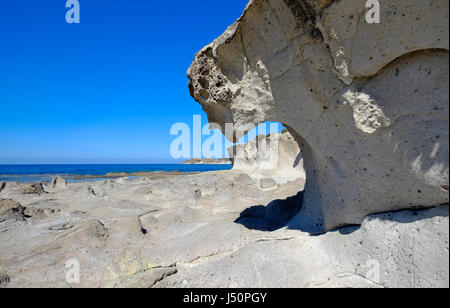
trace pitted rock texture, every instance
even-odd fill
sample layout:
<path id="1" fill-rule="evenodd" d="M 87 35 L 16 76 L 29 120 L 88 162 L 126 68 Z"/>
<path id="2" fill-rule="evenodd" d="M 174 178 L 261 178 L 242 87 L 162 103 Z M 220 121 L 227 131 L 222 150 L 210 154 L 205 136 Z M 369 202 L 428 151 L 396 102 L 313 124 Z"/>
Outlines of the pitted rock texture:
<path id="1" fill-rule="evenodd" d="M 261 189 L 259 182 L 232 170 L 195 174 L 157 173 L 149 178 L 113 179 L 88 183 L 96 191 L 104 191 L 104 195 L 93 197 L 86 193 L 87 182 L 68 183 L 66 189 L 58 189 L 45 194 L 23 194 L 19 188 L 26 185 L 9 183 L 0 194 L 0 288 L 64 287 L 71 288 L 116 287 L 244 287 L 248 288 L 289 287 L 449 287 L 449 228 L 448 205 L 430 209 L 400 211 L 367 216 L 360 227 L 351 226 L 316 236 L 283 227 L 298 212 L 303 194 L 297 190 L 305 183 L 303 179 L 278 185 L 276 189 Z M 80 284 L 72 284 L 67 278 L 67 261 L 80 261 Z"/>
<path id="2" fill-rule="evenodd" d="M 448 0 L 394 0 L 381 2 L 381 23 L 367 24 L 365 1 L 255 0 L 249 2 L 243 14 L 222 36 L 199 52 L 188 72 L 191 95 L 202 105 L 210 120 L 220 126 L 228 139 L 235 140 L 245 134 L 254 125 L 267 121 L 281 122 L 287 126 L 303 152 L 307 180 L 302 211 L 289 223 L 291 227 L 313 232 L 322 232 L 346 225 L 359 224 L 368 214 L 418 207 L 430 207 L 449 202 L 448 187 L 449 78 L 448 71 L 449 29 Z M 234 123 L 234 132 L 226 131 L 226 123 Z"/>

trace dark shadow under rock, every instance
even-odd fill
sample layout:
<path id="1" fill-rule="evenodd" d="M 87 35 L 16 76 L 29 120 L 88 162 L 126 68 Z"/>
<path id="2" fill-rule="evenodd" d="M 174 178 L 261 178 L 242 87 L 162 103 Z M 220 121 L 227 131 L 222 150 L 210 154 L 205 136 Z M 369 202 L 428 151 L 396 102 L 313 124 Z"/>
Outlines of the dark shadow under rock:
<path id="1" fill-rule="evenodd" d="M 248 208 L 243 211 L 235 222 L 243 225 L 249 229 L 264 231 L 274 231 L 283 227 L 300 211 L 303 199 L 303 190 L 296 195 L 283 200 L 278 199 L 271 202 L 266 206 L 259 205 Z"/>

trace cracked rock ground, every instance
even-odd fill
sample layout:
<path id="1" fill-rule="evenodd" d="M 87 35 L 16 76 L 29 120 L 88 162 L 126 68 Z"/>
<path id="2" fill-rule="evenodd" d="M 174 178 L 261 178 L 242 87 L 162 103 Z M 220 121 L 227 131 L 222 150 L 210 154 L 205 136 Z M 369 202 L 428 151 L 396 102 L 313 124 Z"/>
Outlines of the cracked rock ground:
<path id="1" fill-rule="evenodd" d="M 278 184 L 278 189 L 262 190 L 257 180 L 253 182 L 238 172 L 227 171 L 180 175 L 161 174 L 148 178 L 110 180 L 92 183 L 70 183 L 66 185 L 43 185 L 44 192 L 28 193 L 29 184 L 7 183 L 0 195 L 2 207 L 0 221 L 0 287 L 7 287 L 376 287 L 448 287 L 448 206 L 418 211 L 402 211 L 371 216 L 365 219 L 361 227 L 346 227 L 315 237 L 300 230 L 285 228 L 280 220 L 273 224 L 266 214 L 274 211 L 273 199 L 277 199 L 278 212 L 286 221 L 299 210 L 291 201 L 298 193 L 297 188 L 305 184 L 303 179 Z M 69 284 L 66 280 L 66 261 L 77 259 L 80 264 L 80 284 Z M 375 264 L 380 271 L 374 275 L 371 270 Z"/>

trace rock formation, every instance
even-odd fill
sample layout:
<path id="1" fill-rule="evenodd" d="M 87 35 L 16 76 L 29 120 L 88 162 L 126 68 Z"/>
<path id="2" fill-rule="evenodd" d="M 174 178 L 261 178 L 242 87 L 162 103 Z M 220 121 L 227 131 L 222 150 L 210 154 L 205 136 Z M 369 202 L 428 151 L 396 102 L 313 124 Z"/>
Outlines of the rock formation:
<path id="1" fill-rule="evenodd" d="M 52 179 L 50 184 L 52 188 L 58 189 L 62 189 L 66 187 L 67 186 L 67 182 L 66 181 L 63 177 L 59 176 Z"/>
<path id="2" fill-rule="evenodd" d="M 2 222 L 8 220 L 14 220 L 21 221 L 25 220 L 25 212 L 26 208 L 23 207 L 20 203 L 10 199 L 1 199 L 0 197 L 0 222 Z"/>
<path id="3" fill-rule="evenodd" d="M 5 182 L 0 182 L 0 191 L 1 193 L 4 188 L 5 190 L 6 184 Z"/>
<path id="4" fill-rule="evenodd" d="M 22 194 L 35 194 L 39 195 L 47 193 L 44 188 L 43 184 L 41 183 L 35 183 L 31 184 L 23 185 L 20 187 Z"/>
<path id="5" fill-rule="evenodd" d="M 300 178 L 305 178 L 305 174 L 302 155 L 299 146 L 291 135 L 287 132 L 280 134 L 273 134 L 266 136 L 258 136 L 256 139 L 245 144 L 240 144 L 229 148 L 228 151 L 233 163 L 233 170 L 239 171 L 248 174 L 257 179 L 272 178 L 277 182 L 282 183 Z"/>
<path id="6" fill-rule="evenodd" d="M 320 232 L 351 224 L 360 224 L 368 214 L 418 207 L 430 207 L 449 202 L 448 184 L 449 100 L 448 82 L 449 38 L 449 2 L 445 0 L 394 0 L 381 2 L 380 23 L 367 24 L 365 1 L 357 0 L 338 1 L 324 0 L 251 0 L 242 16 L 219 38 L 199 52 L 188 72 L 191 95 L 202 105 L 211 122 L 217 123 L 225 132 L 225 123 L 234 123 L 234 133 L 227 133 L 227 139 L 235 140 L 243 135 L 254 125 L 268 121 L 281 122 L 287 126 L 302 150 L 307 178 L 302 211 L 289 223 L 291 227 L 314 232 Z"/>

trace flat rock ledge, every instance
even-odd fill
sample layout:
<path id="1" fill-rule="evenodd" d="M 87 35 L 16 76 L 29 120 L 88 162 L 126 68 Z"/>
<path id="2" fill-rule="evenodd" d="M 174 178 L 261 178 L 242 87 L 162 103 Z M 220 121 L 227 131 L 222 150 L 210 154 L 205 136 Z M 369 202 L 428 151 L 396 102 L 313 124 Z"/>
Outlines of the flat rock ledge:
<path id="1" fill-rule="evenodd" d="M 424 210 L 407 210 L 367 216 L 360 226 L 340 228 L 315 237 L 287 225 L 301 210 L 303 179 L 277 185 L 276 189 L 261 189 L 259 181 L 252 180 L 248 175 L 229 170 L 225 171 L 136 179 L 124 181 L 119 179 L 88 183 L 68 183 L 64 189 L 58 189 L 45 194 L 28 194 L 22 189 L 30 184 L 7 185 L 0 195 L 0 287 L 144 287 L 403 287 L 449 287 L 449 230 L 448 205 Z M 67 270 L 66 264 L 75 260 L 80 264 L 80 284 L 66 280 Z M 96 196 L 89 194 L 89 187 L 96 192 Z"/>

